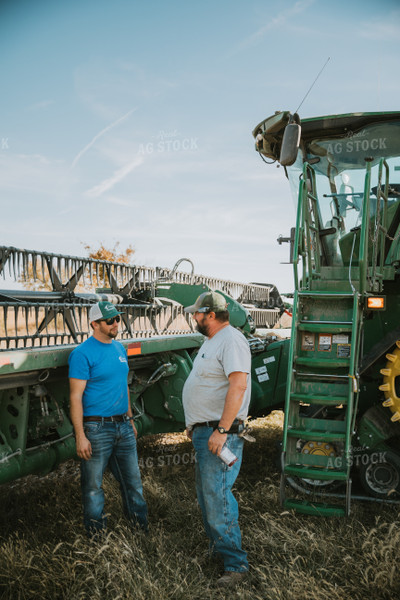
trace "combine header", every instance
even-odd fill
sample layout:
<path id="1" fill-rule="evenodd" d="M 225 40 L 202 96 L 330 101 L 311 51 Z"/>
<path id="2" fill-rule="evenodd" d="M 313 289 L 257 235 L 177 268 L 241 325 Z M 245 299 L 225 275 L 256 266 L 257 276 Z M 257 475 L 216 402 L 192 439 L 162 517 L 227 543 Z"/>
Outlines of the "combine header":
<path id="1" fill-rule="evenodd" d="M 253 356 L 253 382 L 252 415 L 265 414 L 283 403 L 288 345 L 254 336 L 255 322 L 251 315 L 252 310 L 258 326 L 269 327 L 274 325 L 285 308 L 274 285 L 245 284 L 194 275 L 178 271 L 179 261 L 172 270 L 157 268 L 140 267 L 113 262 L 53 254 L 9 247 L 0 247 L 0 275 L 35 289 L 0 289 L 0 484 L 31 473 L 45 474 L 67 459 L 75 456 L 75 443 L 69 413 L 68 357 L 73 348 L 90 335 L 89 310 L 93 303 L 103 299 L 114 303 L 123 314 L 119 339 L 127 349 L 130 370 L 128 383 L 135 424 L 139 434 L 182 431 L 184 426 L 181 392 L 192 365 L 192 358 L 204 338 L 194 331 L 191 317 L 183 312 L 183 306 L 193 304 L 200 293 L 209 289 L 220 291 L 226 297 L 233 325 L 240 328 L 248 338 Z"/>
<path id="2" fill-rule="evenodd" d="M 349 514 L 352 478 L 355 472 L 367 494 L 378 499 L 395 498 L 400 489 L 400 284 L 400 113 L 357 113 L 300 120 L 297 114 L 278 112 L 255 127 L 253 134 L 259 154 L 282 165 L 289 180 L 297 208 L 297 224 L 290 237 L 295 286 L 283 439 L 281 496 L 283 506 L 308 514 L 340 515 Z M 322 494 L 330 497 L 329 502 L 320 502 Z"/>

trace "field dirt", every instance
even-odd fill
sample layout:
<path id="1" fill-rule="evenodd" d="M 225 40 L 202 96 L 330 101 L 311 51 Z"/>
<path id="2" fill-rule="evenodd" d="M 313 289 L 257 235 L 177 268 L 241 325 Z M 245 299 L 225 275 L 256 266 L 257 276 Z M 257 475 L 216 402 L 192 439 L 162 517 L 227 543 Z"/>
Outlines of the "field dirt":
<path id="1" fill-rule="evenodd" d="M 6 600 L 88 599 L 183 600 L 230 598 L 250 600 L 394 600 L 400 597 L 400 575 L 397 562 L 400 552 L 400 507 L 371 503 L 353 502 L 351 515 L 347 518 L 308 517 L 284 511 L 279 506 L 279 472 L 277 466 L 277 448 L 282 432 L 282 412 L 274 411 L 270 416 L 254 421 L 255 443 L 246 443 L 242 469 L 234 489 L 239 503 L 243 545 L 249 555 L 250 572 L 246 580 L 233 591 L 215 589 L 214 582 L 221 572 L 221 564 L 210 557 L 194 489 L 194 457 L 191 443 L 184 434 L 155 435 L 140 439 L 138 444 L 145 496 L 149 505 L 150 531 L 148 535 L 131 531 L 124 520 L 117 484 L 109 473 L 104 482 L 109 529 L 103 540 L 96 542 L 86 540 L 82 523 L 78 464 L 71 460 L 46 477 L 30 476 L 0 488 L 0 598 Z"/>

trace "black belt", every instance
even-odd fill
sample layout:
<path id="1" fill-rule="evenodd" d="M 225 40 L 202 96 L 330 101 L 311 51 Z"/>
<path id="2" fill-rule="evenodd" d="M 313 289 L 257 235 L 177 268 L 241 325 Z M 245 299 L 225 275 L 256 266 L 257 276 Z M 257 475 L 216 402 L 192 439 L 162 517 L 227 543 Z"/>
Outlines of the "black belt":
<path id="1" fill-rule="evenodd" d="M 127 414 L 122 414 L 124 415 L 117 415 L 105 417 L 99 416 L 84 416 L 83 419 L 84 422 L 123 422 L 127 420 L 129 418 Z"/>
<path id="2" fill-rule="evenodd" d="M 218 428 L 219 424 L 219 420 L 215 421 L 210 421 L 198 423 L 195 423 L 191 428 L 192 430 L 196 428 L 197 427 L 210 427 L 214 429 L 214 430 Z M 227 433 L 238 433 L 239 430 L 239 426 L 243 425 L 244 421 L 242 420 L 235 419 Z"/>

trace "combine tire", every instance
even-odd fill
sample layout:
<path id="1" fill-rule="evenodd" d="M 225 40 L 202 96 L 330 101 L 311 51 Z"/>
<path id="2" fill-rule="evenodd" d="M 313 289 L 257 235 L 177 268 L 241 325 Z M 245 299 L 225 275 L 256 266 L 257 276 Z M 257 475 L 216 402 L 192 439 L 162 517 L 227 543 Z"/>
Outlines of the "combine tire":
<path id="1" fill-rule="evenodd" d="M 362 465 L 359 472 L 361 483 L 365 491 L 370 495 L 382 499 L 396 496 L 396 492 L 400 492 L 400 456 L 394 452 L 391 451 L 379 452 L 379 462 L 374 462 L 371 460 L 367 465 Z"/>

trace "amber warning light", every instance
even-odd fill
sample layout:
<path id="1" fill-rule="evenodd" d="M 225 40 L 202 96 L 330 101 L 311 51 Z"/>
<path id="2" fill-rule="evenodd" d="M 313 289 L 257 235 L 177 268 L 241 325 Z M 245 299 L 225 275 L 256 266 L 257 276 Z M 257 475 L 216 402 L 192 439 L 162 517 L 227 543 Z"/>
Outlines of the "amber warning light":
<path id="1" fill-rule="evenodd" d="M 128 344 L 127 351 L 127 355 L 129 356 L 140 355 L 141 353 L 141 343 L 139 342 L 136 342 Z"/>
<path id="2" fill-rule="evenodd" d="M 375 297 L 372 296 L 367 298 L 367 307 L 368 309 L 379 310 L 384 310 L 385 308 L 385 296 Z"/>

